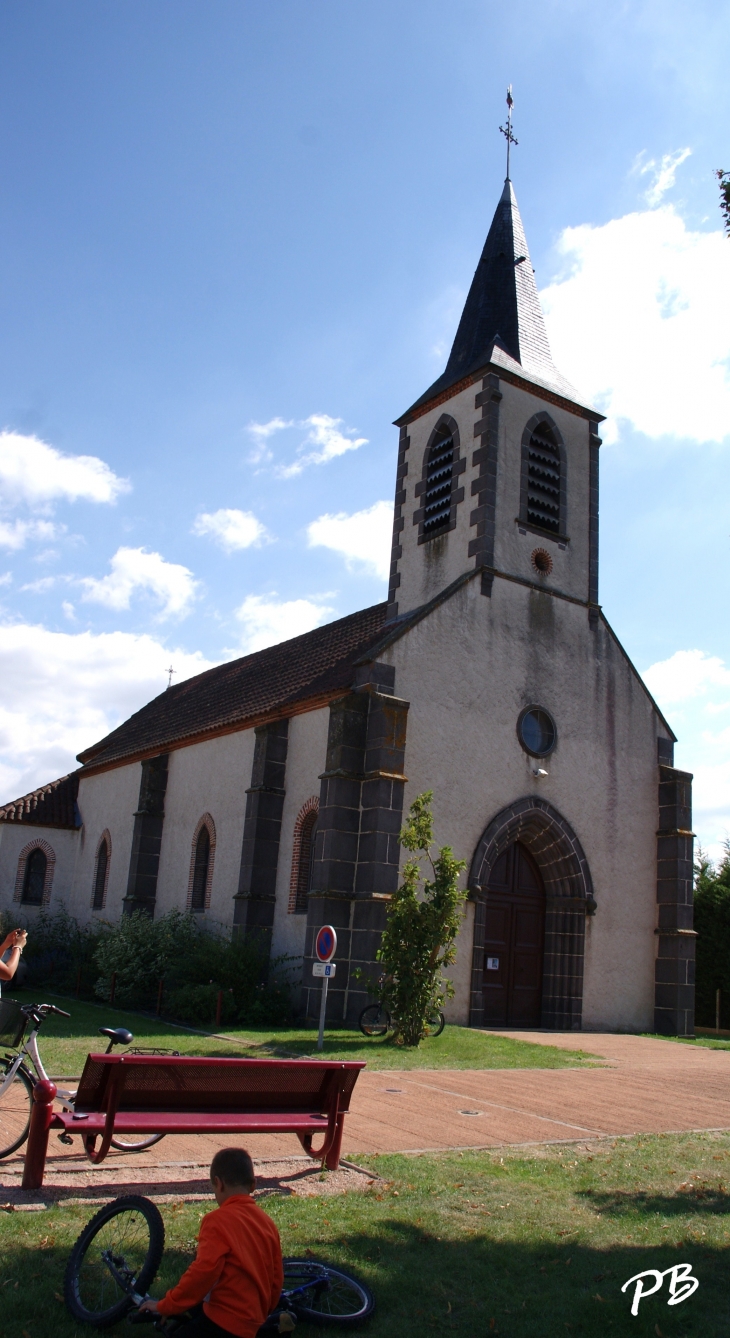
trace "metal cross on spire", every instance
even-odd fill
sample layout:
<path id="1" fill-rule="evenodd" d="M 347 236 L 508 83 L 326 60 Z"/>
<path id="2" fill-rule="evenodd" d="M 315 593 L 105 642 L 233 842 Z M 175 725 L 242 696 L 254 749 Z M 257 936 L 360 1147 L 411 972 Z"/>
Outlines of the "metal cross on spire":
<path id="1" fill-rule="evenodd" d="M 499 129 L 506 139 L 507 147 L 507 165 L 506 180 L 510 180 L 510 150 L 511 144 L 519 144 L 512 132 L 512 109 L 513 105 L 512 86 L 508 85 L 506 101 L 508 108 L 508 113 L 506 126 L 500 126 Z"/>

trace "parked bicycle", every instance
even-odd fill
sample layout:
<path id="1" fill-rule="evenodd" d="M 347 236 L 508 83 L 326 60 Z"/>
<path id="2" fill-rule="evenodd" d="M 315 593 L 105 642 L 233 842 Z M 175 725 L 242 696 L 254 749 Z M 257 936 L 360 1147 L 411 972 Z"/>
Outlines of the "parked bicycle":
<path id="1" fill-rule="evenodd" d="M 163 1220 L 156 1204 L 143 1196 L 124 1196 L 101 1208 L 84 1228 L 73 1247 L 64 1278 L 64 1301 L 74 1320 L 101 1328 L 109 1328 L 127 1315 L 133 1324 L 150 1323 L 163 1333 L 172 1335 L 182 1322 L 138 1309 L 147 1297 L 163 1257 L 165 1237 Z M 284 1259 L 284 1285 L 278 1305 L 262 1328 L 281 1333 L 291 1332 L 297 1319 L 323 1326 L 336 1325 L 353 1328 L 372 1315 L 375 1303 L 369 1288 L 350 1273 L 317 1260 Z"/>
<path id="2" fill-rule="evenodd" d="M 373 1003 L 363 1008 L 359 1018 L 359 1027 L 363 1035 L 370 1037 L 386 1035 L 393 1027 L 391 1015 L 381 1003 Z M 426 1023 L 425 1035 L 429 1037 L 437 1037 L 443 1032 L 445 1025 L 445 1018 L 443 1013 L 439 1011 Z"/>
<path id="3" fill-rule="evenodd" d="M 16 1000 L 0 998 L 0 1046 L 14 1052 L 0 1057 L 0 1160 L 9 1156 L 24 1144 L 28 1136 L 35 1084 L 40 1080 L 48 1078 L 38 1047 L 38 1035 L 45 1020 L 53 1014 L 70 1018 L 69 1012 L 49 1004 L 22 1005 Z M 159 1142 L 165 1135 L 155 1134 L 135 1141 L 113 1137 L 111 1146 L 123 1152 L 141 1152 Z M 134 1034 L 126 1028 L 99 1028 L 99 1034 L 108 1038 L 107 1055 L 116 1045 L 131 1046 Z M 57 1094 L 64 1110 L 73 1111 L 76 1092 L 59 1088 Z M 58 1138 L 64 1143 L 72 1143 L 72 1138 L 64 1132 Z M 136 1048 L 131 1053 L 152 1053 Z"/>

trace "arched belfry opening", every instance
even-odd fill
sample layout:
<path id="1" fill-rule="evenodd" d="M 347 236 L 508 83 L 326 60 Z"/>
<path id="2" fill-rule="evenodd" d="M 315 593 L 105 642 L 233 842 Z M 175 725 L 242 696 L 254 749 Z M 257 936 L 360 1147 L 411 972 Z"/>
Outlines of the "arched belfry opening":
<path id="1" fill-rule="evenodd" d="M 530 795 L 504 809 L 489 823 L 475 851 L 468 882 L 475 907 L 470 1019 L 472 1026 L 537 1026 L 559 1030 L 580 1030 L 582 1019 L 583 970 L 586 917 L 596 910 L 589 867 L 577 835 L 559 812 L 543 799 Z"/>

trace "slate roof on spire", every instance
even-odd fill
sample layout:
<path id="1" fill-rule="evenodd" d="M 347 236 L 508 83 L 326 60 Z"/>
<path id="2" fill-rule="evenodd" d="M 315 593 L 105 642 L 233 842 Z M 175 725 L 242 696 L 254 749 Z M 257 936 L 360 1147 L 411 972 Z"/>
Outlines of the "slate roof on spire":
<path id="1" fill-rule="evenodd" d="M 553 363 L 522 221 L 511 181 L 507 179 L 493 218 L 463 311 L 445 371 L 398 421 L 406 420 L 411 411 L 425 404 L 466 377 L 492 362 L 585 407 L 589 407 L 565 378 L 558 372 Z"/>

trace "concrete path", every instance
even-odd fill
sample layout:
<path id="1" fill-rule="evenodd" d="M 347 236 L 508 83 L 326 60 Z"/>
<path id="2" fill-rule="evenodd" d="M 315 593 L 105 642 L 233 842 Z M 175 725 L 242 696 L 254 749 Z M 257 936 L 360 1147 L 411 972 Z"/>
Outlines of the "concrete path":
<path id="1" fill-rule="evenodd" d="M 343 1155 L 351 1160 L 368 1154 L 498 1146 L 657 1132 L 730 1129 L 730 1052 L 635 1036 L 598 1033 L 504 1032 L 525 1040 L 572 1050 L 579 1049 L 605 1060 L 601 1067 L 578 1069 L 363 1071 L 356 1086 L 350 1115 L 346 1119 Z M 48 1162 L 49 1182 L 79 1183 L 99 1190 L 123 1183 L 170 1180 L 172 1194 L 192 1180 L 200 1181 L 214 1152 L 225 1140 L 196 1136 L 170 1136 L 148 1152 L 137 1156 L 112 1152 L 99 1168 L 90 1167 L 77 1143 L 67 1149 L 52 1135 Z M 288 1158 L 301 1151 L 293 1137 L 253 1136 L 248 1143 L 257 1160 Z M 22 1156 L 17 1155 L 0 1164 L 0 1185 L 17 1192 L 22 1172 Z"/>

